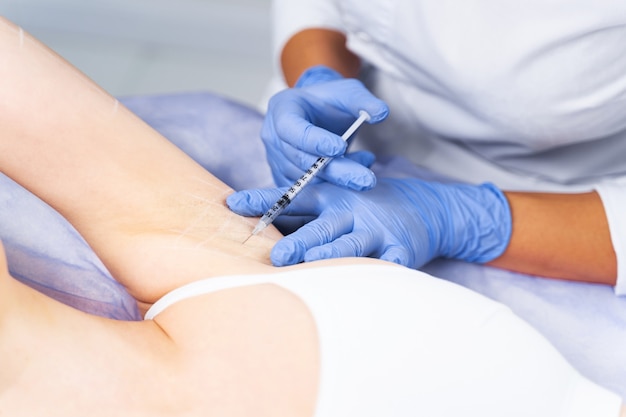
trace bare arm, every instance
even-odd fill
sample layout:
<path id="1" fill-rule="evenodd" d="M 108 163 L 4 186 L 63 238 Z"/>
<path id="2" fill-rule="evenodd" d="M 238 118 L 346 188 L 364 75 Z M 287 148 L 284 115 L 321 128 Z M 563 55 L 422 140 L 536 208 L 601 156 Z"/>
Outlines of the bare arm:
<path id="1" fill-rule="evenodd" d="M 271 228 L 264 237 L 254 239 L 244 247 L 240 244 L 249 232 L 252 221 L 235 216 L 225 205 L 224 199 L 231 190 L 61 58 L 12 23 L 0 19 L 0 170 L 55 208 L 77 228 L 116 278 L 138 299 L 149 302 L 169 289 L 190 280 L 255 268 L 267 258 L 272 243 L 280 235 Z"/>
<path id="2" fill-rule="evenodd" d="M 358 57 L 347 49 L 345 35 L 339 32 L 325 29 L 308 29 L 294 35 L 286 44 L 282 51 L 281 62 L 285 80 L 289 86 L 293 86 L 302 73 L 307 69 L 316 65 L 324 65 L 334 69 L 346 77 L 357 77 L 360 65 L 360 61 Z"/>
<path id="3" fill-rule="evenodd" d="M 555 194 L 506 192 L 512 211 L 513 230 L 510 244 L 503 255 L 491 263 L 493 266 L 534 275 L 614 285 L 616 280 L 617 263 L 603 206 L 599 196 L 594 192 L 579 194 Z"/>

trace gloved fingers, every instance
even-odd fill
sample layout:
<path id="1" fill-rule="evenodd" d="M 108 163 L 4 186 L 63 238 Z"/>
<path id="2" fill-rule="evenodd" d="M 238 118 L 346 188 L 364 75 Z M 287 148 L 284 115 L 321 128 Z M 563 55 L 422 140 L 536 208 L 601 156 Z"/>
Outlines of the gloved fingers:
<path id="1" fill-rule="evenodd" d="M 385 250 L 380 257 L 380 259 L 398 264 L 405 266 L 410 266 L 411 255 L 408 249 L 405 247 L 397 245 L 392 245 L 385 249 Z"/>
<path id="2" fill-rule="evenodd" d="M 304 171 L 314 163 L 319 156 L 304 152 L 296 147 L 290 142 L 291 136 L 284 138 L 276 132 L 274 118 L 281 118 L 269 112 L 264 121 L 261 131 L 261 138 L 265 146 L 266 154 L 266 158 L 270 166 L 275 182 L 277 186 L 288 186 L 301 176 Z"/>
<path id="3" fill-rule="evenodd" d="M 341 187 L 346 187 L 354 190 L 361 191 L 370 189 L 374 187 L 376 183 L 376 176 L 369 168 L 369 164 L 373 163 L 374 156 L 368 152 L 360 152 L 357 154 L 350 154 L 350 157 L 332 159 L 322 170 L 318 172 L 317 177 L 311 180 L 311 183 L 318 183 L 322 180 L 332 183 Z M 277 155 L 268 159 L 274 181 L 277 186 L 282 187 L 290 186 L 306 172 L 319 158 L 314 157 L 300 152 L 295 154 L 287 153 L 279 156 L 278 153 L 268 149 L 268 155 Z M 299 166 L 291 162 L 290 157 L 300 161 L 301 165 Z M 280 160 L 280 164 L 274 162 Z"/>
<path id="4" fill-rule="evenodd" d="M 329 243 L 321 246 L 314 247 L 306 252 L 304 259 L 307 262 L 318 260 L 345 257 L 363 257 L 368 256 L 376 251 L 376 247 L 379 241 L 373 234 L 368 231 L 362 230 L 358 230 L 341 236 Z"/>
<path id="5" fill-rule="evenodd" d="M 350 152 L 345 154 L 344 157 L 351 160 L 356 162 L 364 167 L 371 168 L 376 159 L 375 155 L 369 151 L 362 150 L 360 151 Z"/>
<path id="6" fill-rule="evenodd" d="M 261 136 L 265 142 L 274 143 L 277 139 L 309 154 L 320 156 L 334 156 L 341 155 L 345 152 L 347 144 L 341 139 L 340 135 L 326 129 L 337 123 L 337 116 L 340 120 L 339 125 L 345 124 L 349 115 L 344 113 L 326 110 L 322 115 L 317 114 L 325 107 L 321 106 L 319 111 L 315 106 L 301 98 L 290 100 L 277 100 L 266 116 L 262 129 Z"/>
<path id="7" fill-rule="evenodd" d="M 292 265 L 301 262 L 305 260 L 305 254 L 312 248 L 323 245 L 336 239 L 336 238 L 352 231 L 353 223 L 352 213 L 345 211 L 340 212 L 324 213 L 318 218 L 304 225 L 296 231 L 277 242 L 272 249 L 270 256 L 273 265 L 278 266 Z"/>
<path id="8" fill-rule="evenodd" d="M 264 124 L 264 131 L 273 132 L 282 140 L 310 154 L 326 156 L 335 156 L 343 154 L 346 148 L 346 143 L 341 139 L 341 135 L 359 116 L 361 110 L 365 110 L 370 117 L 367 123 L 378 123 L 387 117 L 389 110 L 386 103 L 374 96 L 358 79 L 343 79 L 300 89 L 289 89 L 279 93 L 271 98 Z"/>
<path id="9" fill-rule="evenodd" d="M 340 137 L 344 132 L 332 132 L 323 127 L 315 125 L 301 118 L 299 121 L 294 120 L 290 125 L 284 124 L 277 128 L 277 133 L 283 140 L 288 141 L 295 147 L 307 153 L 319 156 L 327 156 L 334 157 L 342 155 L 347 151 L 347 142 Z"/>
<path id="10" fill-rule="evenodd" d="M 335 106 L 336 108 L 344 110 L 356 119 L 359 115 L 359 110 L 364 110 L 369 114 L 370 118 L 369 123 L 377 123 L 385 119 L 388 115 L 389 109 L 386 103 L 375 96 L 366 88 L 362 82 L 356 79 L 344 79 L 324 83 L 323 88 L 315 88 L 319 86 L 313 86 L 308 88 L 315 89 L 315 94 L 320 97 L 325 101 Z"/>
<path id="11" fill-rule="evenodd" d="M 318 175 L 322 179 L 339 186 L 348 188 L 359 191 L 367 190 L 373 188 L 376 184 L 376 175 L 368 168 L 350 158 L 336 158 L 329 162 L 326 166 Z"/>
<path id="12" fill-rule="evenodd" d="M 267 149 L 267 159 L 270 166 L 274 182 L 277 186 L 282 187 L 290 186 L 308 170 L 318 158 L 309 154 L 305 154 L 288 146 L 283 146 L 283 149 L 289 149 L 289 151 L 282 153 L 271 147 Z M 298 165 L 293 162 L 293 160 L 299 161 Z M 320 182 L 314 179 L 313 182 Z"/>
<path id="13" fill-rule="evenodd" d="M 282 188 L 260 189 L 241 190 L 230 195 L 226 198 L 226 202 L 229 208 L 234 212 L 243 216 L 261 216 L 274 204 L 280 199 L 287 190 L 287 188 L 283 187 Z M 286 206 L 282 214 L 290 216 L 317 216 L 320 212 L 320 202 L 315 193 L 305 190 L 290 204 Z"/>
<path id="14" fill-rule="evenodd" d="M 281 196 L 284 192 L 284 189 L 252 189 L 250 190 L 246 190 L 238 191 L 230 195 L 226 198 L 226 202 L 230 210 L 240 215 L 249 217 L 256 216 L 260 216 L 266 212 Z"/>

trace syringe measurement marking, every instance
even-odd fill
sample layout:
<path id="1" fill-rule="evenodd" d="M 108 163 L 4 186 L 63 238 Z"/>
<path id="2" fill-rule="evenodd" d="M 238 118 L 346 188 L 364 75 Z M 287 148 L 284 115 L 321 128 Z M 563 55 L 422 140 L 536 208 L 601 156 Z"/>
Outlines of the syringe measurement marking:
<path id="1" fill-rule="evenodd" d="M 330 159 L 326 157 L 319 157 L 316 161 L 303 175 L 300 179 L 295 182 L 263 216 L 262 220 L 273 219 L 282 213 L 282 212 L 301 191 L 308 182 L 314 178 L 315 174 L 325 166 Z"/>
<path id="2" fill-rule="evenodd" d="M 261 218 L 255 227 L 252 233 L 243 243 L 244 243 L 251 237 L 265 228 L 273 222 L 310 181 L 332 158 L 323 156 L 318 158 L 315 162 L 281 197 Z M 357 119 L 344 133 L 341 138 L 345 141 L 356 131 L 361 124 L 370 119 L 369 113 L 361 110 Z"/>

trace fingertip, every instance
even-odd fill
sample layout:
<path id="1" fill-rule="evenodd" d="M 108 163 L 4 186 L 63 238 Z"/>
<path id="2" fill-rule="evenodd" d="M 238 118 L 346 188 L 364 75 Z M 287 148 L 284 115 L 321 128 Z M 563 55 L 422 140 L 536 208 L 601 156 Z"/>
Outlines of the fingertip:
<path id="1" fill-rule="evenodd" d="M 357 191 L 369 190 L 375 186 L 377 181 L 376 176 L 373 171 L 351 158 L 340 158 L 332 162 L 322 174 L 322 178 L 340 187 L 346 188 Z"/>
<path id="2" fill-rule="evenodd" d="M 315 247 L 310 249 L 305 253 L 304 258 L 304 262 L 311 262 L 326 259 L 332 258 L 332 255 L 326 247 Z"/>
<path id="3" fill-rule="evenodd" d="M 315 155 L 321 155 L 331 157 L 335 157 L 339 156 L 344 155 L 347 149 L 347 142 L 341 139 L 341 137 L 330 132 L 324 131 L 325 138 L 322 140 L 316 140 L 312 143 L 315 143 Z"/>
<path id="4" fill-rule="evenodd" d="M 347 183 L 346 186 L 356 191 L 364 191 L 369 190 L 375 187 L 376 183 L 376 175 L 370 170 L 366 170 L 368 171 L 360 175 L 351 177 Z"/>
<path id="5" fill-rule="evenodd" d="M 239 200 L 241 198 L 237 196 L 237 192 L 236 191 L 226 197 L 226 201 L 227 205 L 236 204 Z"/>
<path id="6" fill-rule="evenodd" d="M 389 113 L 389 108 L 387 104 L 383 101 L 379 101 L 378 105 L 368 111 L 370 118 L 368 121 L 369 124 L 375 124 L 380 122 L 384 120 L 388 117 Z"/>
<path id="7" fill-rule="evenodd" d="M 241 205 L 246 202 L 246 198 L 243 192 L 238 191 L 233 193 L 226 197 L 226 203 L 229 208 L 233 211 L 236 211 L 241 209 Z"/>
<path id="8" fill-rule="evenodd" d="M 409 259 L 410 257 L 408 252 L 406 249 L 399 247 L 394 247 L 387 249 L 379 259 L 398 264 L 404 266 L 409 266 Z"/>
<path id="9" fill-rule="evenodd" d="M 286 237 L 277 242 L 272 249 L 270 255 L 270 259 L 273 265 L 279 267 L 293 265 L 302 262 L 304 257 L 301 253 L 302 251 L 298 250 L 298 246 L 289 241 Z"/>

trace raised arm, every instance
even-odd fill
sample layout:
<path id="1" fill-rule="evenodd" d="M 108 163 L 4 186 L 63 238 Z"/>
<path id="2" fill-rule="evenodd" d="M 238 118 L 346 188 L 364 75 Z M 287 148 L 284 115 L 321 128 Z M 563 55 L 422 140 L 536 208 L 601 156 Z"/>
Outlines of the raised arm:
<path id="1" fill-rule="evenodd" d="M 48 203 L 70 221 L 85 238 L 116 278 L 137 298 L 148 302 L 185 280 L 197 279 L 221 273 L 234 273 L 249 266 L 247 261 L 253 259 L 255 264 L 265 258 L 277 232 L 271 228 L 265 236 L 252 241 L 244 248 L 240 244 L 249 232 L 251 223 L 232 214 L 224 205 L 225 196 L 232 191 L 60 57 L 10 22 L 3 19 L 0 23 L 0 161 L 0 170 Z"/>

